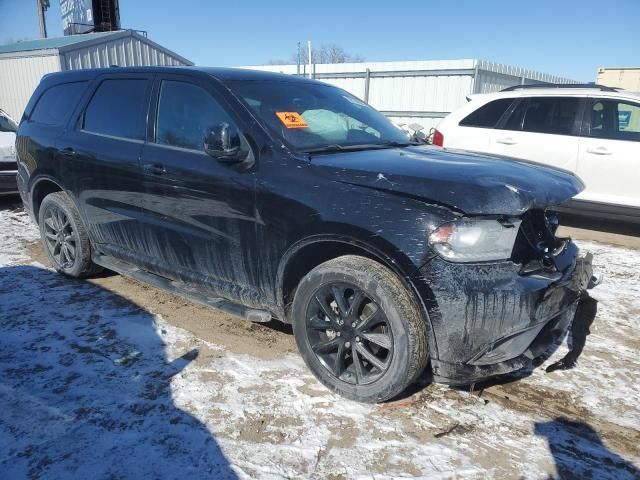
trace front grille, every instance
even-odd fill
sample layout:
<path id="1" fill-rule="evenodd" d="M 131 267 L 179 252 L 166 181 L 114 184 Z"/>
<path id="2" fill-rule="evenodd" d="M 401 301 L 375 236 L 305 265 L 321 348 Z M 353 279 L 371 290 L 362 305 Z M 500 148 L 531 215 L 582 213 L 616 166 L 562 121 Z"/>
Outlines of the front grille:
<path id="1" fill-rule="evenodd" d="M 557 216 L 554 212 L 548 212 L 544 210 L 537 209 L 533 209 L 526 212 L 522 217 L 522 222 L 514 246 L 511 259 L 516 263 L 536 269 L 552 269 L 555 264 L 553 260 L 554 255 L 564 245 L 564 240 L 555 236 L 558 225 Z"/>

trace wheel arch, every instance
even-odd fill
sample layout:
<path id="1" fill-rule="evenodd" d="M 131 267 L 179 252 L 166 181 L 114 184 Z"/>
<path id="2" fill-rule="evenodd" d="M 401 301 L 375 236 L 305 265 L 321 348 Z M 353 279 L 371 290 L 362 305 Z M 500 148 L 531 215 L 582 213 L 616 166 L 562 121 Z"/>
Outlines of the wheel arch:
<path id="1" fill-rule="evenodd" d="M 38 224 L 40 206 L 45 197 L 50 194 L 56 192 L 64 192 L 66 191 L 59 182 L 52 178 L 47 176 L 38 177 L 32 184 L 30 198 L 31 196 L 31 207 L 34 221 Z"/>
<path id="2" fill-rule="evenodd" d="M 409 270 L 410 260 L 401 258 L 396 258 L 373 246 L 357 239 L 341 235 L 315 235 L 298 241 L 287 250 L 278 267 L 276 282 L 276 294 L 282 310 L 284 322 L 290 323 L 289 313 L 294 293 L 299 282 L 307 273 L 320 264 L 337 257 L 350 254 L 363 256 L 371 259 L 388 268 L 395 273 L 408 290 L 418 305 L 422 314 L 425 319 L 430 355 L 437 358 L 437 345 L 429 313 L 423 297 L 420 292 L 424 287 L 419 288 L 411 278 L 411 274 Z"/>

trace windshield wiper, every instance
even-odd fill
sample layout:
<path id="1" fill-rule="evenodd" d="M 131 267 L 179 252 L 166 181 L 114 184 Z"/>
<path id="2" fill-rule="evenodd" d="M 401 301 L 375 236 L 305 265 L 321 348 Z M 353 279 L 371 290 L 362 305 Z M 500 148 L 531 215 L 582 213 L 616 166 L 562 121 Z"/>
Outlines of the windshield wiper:
<path id="1" fill-rule="evenodd" d="M 387 141 L 388 142 L 365 144 L 345 145 L 333 144 L 320 147 L 303 150 L 304 153 L 335 152 L 351 151 L 386 148 L 405 147 L 416 144 L 408 142 Z"/>

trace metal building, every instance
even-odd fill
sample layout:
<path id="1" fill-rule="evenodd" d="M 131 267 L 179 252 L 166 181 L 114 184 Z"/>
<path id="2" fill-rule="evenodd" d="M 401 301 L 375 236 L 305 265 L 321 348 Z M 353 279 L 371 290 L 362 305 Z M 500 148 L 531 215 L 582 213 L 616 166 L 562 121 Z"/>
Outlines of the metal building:
<path id="1" fill-rule="evenodd" d="M 112 65 L 127 66 L 168 65 L 172 66 L 193 65 L 190 61 L 148 39 L 145 35 L 133 30 L 123 30 L 111 32 L 93 33 L 35 40 L 0 46 L 0 108 L 10 114 L 14 119 L 19 120 L 30 97 L 43 75 L 52 72 L 90 68 L 108 67 Z"/>
<path id="2" fill-rule="evenodd" d="M 552 75 L 481 60 L 465 59 L 459 60 L 404 61 L 392 62 L 373 62 L 313 65 L 310 76 L 343 88 L 373 106 L 398 124 L 419 123 L 427 129 L 437 125 L 442 118 L 466 102 L 466 96 L 476 93 L 486 93 L 500 90 L 509 86 L 528 83 L 576 83 L 576 81 Z M 240 67 L 292 74 L 298 74 L 298 65 L 269 65 Z M 300 74 L 309 75 L 308 66 L 300 65 Z"/>

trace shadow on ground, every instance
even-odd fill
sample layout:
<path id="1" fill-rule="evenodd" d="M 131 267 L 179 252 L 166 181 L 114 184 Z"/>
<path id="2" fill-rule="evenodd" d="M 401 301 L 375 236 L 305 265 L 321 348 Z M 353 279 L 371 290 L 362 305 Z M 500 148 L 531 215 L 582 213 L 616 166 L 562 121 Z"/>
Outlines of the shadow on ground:
<path id="1" fill-rule="evenodd" d="M 634 480 L 640 478 L 640 471 L 635 466 L 607 448 L 598 434 L 590 425 L 580 422 L 571 421 L 563 417 L 559 417 L 552 421 L 535 424 L 535 435 L 546 438 L 553 457 L 559 479 L 583 479 L 590 478 L 599 479 Z M 549 480 L 555 478 L 549 476 Z"/>
<path id="2" fill-rule="evenodd" d="M 152 315 L 131 302 L 86 282 L 68 279 L 48 270 L 31 266 L 0 267 L 0 442 L 0 478 L 205 478 L 228 479 L 236 477 L 212 434 L 204 424 L 174 405 L 170 383 L 199 354 L 195 349 L 171 361 L 167 360 L 163 338 L 168 333 L 155 325 Z"/>

